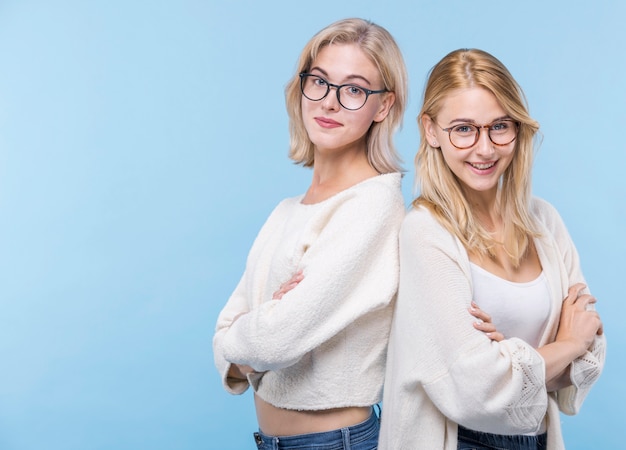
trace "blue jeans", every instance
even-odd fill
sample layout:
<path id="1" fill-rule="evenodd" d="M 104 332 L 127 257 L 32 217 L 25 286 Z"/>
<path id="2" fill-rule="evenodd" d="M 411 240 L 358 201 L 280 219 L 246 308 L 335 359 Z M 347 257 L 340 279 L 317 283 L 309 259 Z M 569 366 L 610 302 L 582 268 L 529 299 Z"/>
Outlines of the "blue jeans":
<path id="1" fill-rule="evenodd" d="M 254 433 L 255 442 L 258 450 L 281 450 L 285 449 L 310 450 L 376 450 L 378 441 L 379 431 L 379 419 L 373 410 L 370 418 L 362 423 L 349 427 L 326 432 L 299 435 L 282 437 L 280 436 L 268 436 L 259 431 Z"/>
<path id="2" fill-rule="evenodd" d="M 547 432 L 540 435 L 501 435 L 481 432 L 472 430 L 459 426 L 458 429 L 458 439 L 457 450 L 540 450 L 547 449 Z"/>

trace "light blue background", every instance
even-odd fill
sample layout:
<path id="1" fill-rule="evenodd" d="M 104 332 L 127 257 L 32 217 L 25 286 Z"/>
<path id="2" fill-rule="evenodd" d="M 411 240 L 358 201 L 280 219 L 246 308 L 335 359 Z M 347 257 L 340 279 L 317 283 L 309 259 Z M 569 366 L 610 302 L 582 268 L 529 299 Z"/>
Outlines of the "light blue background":
<path id="1" fill-rule="evenodd" d="M 626 108 L 624 2 L 477 1 L 471 2 L 352 1 L 336 2 L 146 0 L 76 1 L 0 0 L 0 449 L 18 450 L 129 449 L 253 449 L 250 434 L 256 427 L 250 393 L 234 398 L 223 391 L 213 363 L 211 343 L 216 317 L 242 273 L 248 249 L 265 218 L 280 199 L 304 192 L 310 180 L 310 171 L 293 165 L 287 158 L 288 134 L 283 92 L 302 47 L 314 33 L 336 19 L 354 16 L 368 18 L 390 29 L 404 52 L 411 77 L 411 100 L 397 141 L 408 171 L 403 183 L 407 205 L 412 197 L 412 161 L 418 138 L 415 122 L 426 72 L 447 52 L 460 47 L 481 47 L 502 59 L 526 91 L 532 115 L 541 123 L 544 140 L 535 163 L 534 192 L 559 208 L 580 251 L 586 277 L 599 302 L 610 344 L 606 371 L 576 418 L 562 417 L 568 449 L 618 449 L 626 426 L 624 296 L 626 197 Z"/>

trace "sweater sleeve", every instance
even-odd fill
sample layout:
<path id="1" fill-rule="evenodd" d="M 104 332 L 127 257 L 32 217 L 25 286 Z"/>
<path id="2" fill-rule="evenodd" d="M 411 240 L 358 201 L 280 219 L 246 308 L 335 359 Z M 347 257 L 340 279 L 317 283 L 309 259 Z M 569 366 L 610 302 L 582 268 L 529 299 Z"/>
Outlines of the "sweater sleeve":
<path id="1" fill-rule="evenodd" d="M 570 367 L 570 377 L 573 384 L 556 392 L 560 411 L 566 414 L 573 415 L 578 413 L 584 400 L 593 385 L 599 378 L 604 365 L 606 349 L 606 339 L 604 334 L 595 337 L 594 341 L 585 354 L 573 361 Z M 586 283 L 582 273 L 578 252 L 562 219 L 554 207 L 543 200 L 535 199 L 535 206 L 540 212 L 540 217 L 543 217 L 551 235 L 557 244 L 559 253 L 562 255 L 568 283 L 564 288 L 566 290 L 577 282 Z M 589 293 L 588 288 L 584 292 Z"/>
<path id="2" fill-rule="evenodd" d="M 393 333 L 394 345 L 406 348 L 402 352 L 406 372 L 398 375 L 400 386 L 420 382 L 434 405 L 452 421 L 475 430 L 503 434 L 519 434 L 538 431 L 547 409 L 548 398 L 545 388 L 545 369 L 543 360 L 533 348 L 521 340 L 514 338 L 495 343 L 473 327 L 474 319 L 468 311 L 472 297 L 472 288 L 467 255 L 461 243 L 442 227 L 429 212 L 422 208 L 407 215 L 400 234 L 400 281 Z"/>
<path id="3" fill-rule="evenodd" d="M 250 304 L 249 300 L 251 295 L 249 291 L 251 272 L 251 262 L 258 260 L 263 247 L 269 236 L 276 232 L 277 224 L 283 220 L 284 210 L 286 202 L 284 200 L 273 210 L 256 237 L 247 258 L 245 271 L 226 304 L 218 316 L 215 333 L 213 339 L 213 347 L 214 361 L 221 378 L 224 389 L 231 394 L 241 394 L 249 388 L 249 382 L 245 380 L 229 378 L 228 373 L 231 367 L 231 362 L 227 360 L 224 354 L 223 340 L 230 326 L 242 315 L 250 312 Z"/>
<path id="4" fill-rule="evenodd" d="M 309 352 L 331 338 L 359 318 L 388 305 L 396 294 L 398 274 L 397 234 L 404 212 L 400 190 L 372 182 L 367 188 L 354 190 L 333 200 L 330 206 L 308 226 L 304 240 L 306 249 L 297 268 L 303 271 L 304 279 L 280 300 L 267 300 L 236 320 L 223 334 L 221 343 L 224 359 L 232 363 L 249 365 L 257 371 L 275 370 L 293 365 Z"/>
<path id="5" fill-rule="evenodd" d="M 215 334 L 213 340 L 213 345 L 214 361 L 218 371 L 221 375 L 223 387 L 231 394 L 241 394 L 247 390 L 249 386 L 248 381 L 239 379 L 229 378 L 228 373 L 231 367 L 231 363 L 225 359 L 222 344 L 223 337 L 230 326 L 239 314 L 245 314 L 248 310 L 244 292 L 246 283 L 245 280 L 246 274 L 244 271 L 244 275 L 237 286 L 229 301 L 218 317 Z"/>

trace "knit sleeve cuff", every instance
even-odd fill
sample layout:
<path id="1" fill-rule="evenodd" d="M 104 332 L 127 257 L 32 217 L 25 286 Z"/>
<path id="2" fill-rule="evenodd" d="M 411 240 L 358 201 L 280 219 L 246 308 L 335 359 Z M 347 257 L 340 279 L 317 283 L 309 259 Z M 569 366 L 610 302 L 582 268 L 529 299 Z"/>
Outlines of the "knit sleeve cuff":
<path id="1" fill-rule="evenodd" d="M 573 415 L 577 414 L 581 407 L 583 402 L 590 390 L 601 374 L 604 364 L 606 348 L 606 344 L 605 335 L 597 337 L 589 350 L 583 355 L 572 362 L 570 372 L 571 385 L 558 391 L 558 399 L 559 409 L 564 413 L 568 415 Z"/>

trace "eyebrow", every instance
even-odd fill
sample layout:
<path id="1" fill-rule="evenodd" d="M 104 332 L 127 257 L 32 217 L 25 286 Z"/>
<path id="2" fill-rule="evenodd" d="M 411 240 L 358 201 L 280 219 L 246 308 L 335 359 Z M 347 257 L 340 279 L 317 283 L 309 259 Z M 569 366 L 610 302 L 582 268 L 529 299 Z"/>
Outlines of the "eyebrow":
<path id="1" fill-rule="evenodd" d="M 459 118 L 457 119 L 453 119 L 453 120 L 449 122 L 449 124 L 460 123 L 468 123 L 477 125 L 477 122 L 472 119 L 463 118 Z M 512 120 L 512 119 L 509 115 L 505 115 L 497 118 L 488 123 L 492 124 L 499 121 L 506 120 Z"/>
<path id="2" fill-rule="evenodd" d="M 352 80 L 360 80 L 364 81 L 367 85 L 371 86 L 371 84 L 368 79 L 360 75 L 356 74 L 351 74 L 353 75 L 348 75 L 344 80 L 351 82 L 355 82 Z M 315 70 L 321 72 L 324 77 L 328 78 L 329 74 L 324 70 L 319 67 L 315 66 L 310 69 L 309 72 L 313 72 Z"/>

